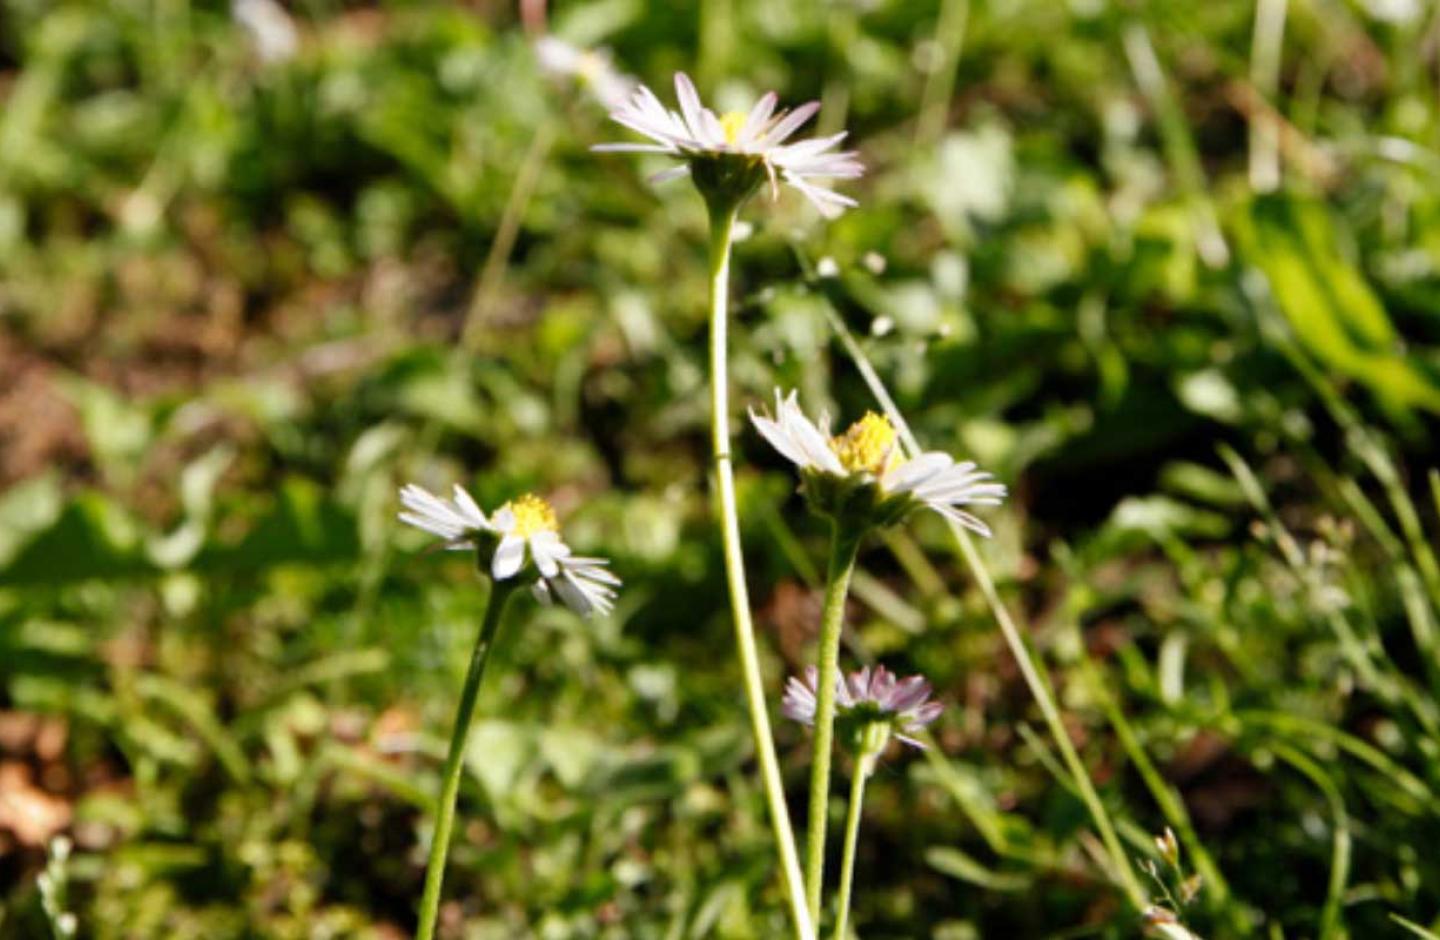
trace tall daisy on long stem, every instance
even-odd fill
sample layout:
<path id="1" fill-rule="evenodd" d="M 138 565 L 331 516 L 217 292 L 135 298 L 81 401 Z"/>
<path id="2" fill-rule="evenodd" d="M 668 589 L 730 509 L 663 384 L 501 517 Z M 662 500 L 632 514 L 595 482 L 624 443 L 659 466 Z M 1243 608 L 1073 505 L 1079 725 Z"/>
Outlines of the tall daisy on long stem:
<path id="1" fill-rule="evenodd" d="M 858 178 L 864 169 L 853 153 L 838 150 L 844 133 L 791 143 L 790 138 L 818 111 L 814 101 L 789 112 L 777 110 L 778 99 L 772 92 L 760 98 L 748 112 L 733 112 L 718 116 L 703 105 L 691 80 L 681 72 L 674 78 L 679 111 L 666 108 L 652 91 L 642 85 L 628 102 L 611 112 L 613 120 L 650 139 L 650 143 L 601 144 L 597 150 L 657 153 L 674 159 L 677 165 L 657 176 L 657 180 L 689 176 L 704 199 L 709 215 L 711 409 L 716 491 L 736 643 L 759 763 L 795 933 L 801 939 L 813 937 L 817 905 L 808 905 L 769 720 L 746 584 L 730 451 L 727 347 L 729 263 L 735 222 L 740 208 L 765 183 L 774 199 L 782 183 L 803 194 L 825 217 L 834 217 L 855 202 L 824 185 L 829 180 Z"/>
<path id="2" fill-rule="evenodd" d="M 965 507 L 999 505 L 1007 490 L 971 462 L 957 462 L 942 452 L 923 452 L 908 460 L 898 445 L 896 431 L 887 418 L 870 412 L 839 435 L 830 434 L 827 418 L 815 423 L 802 412 L 794 392 L 786 396 L 776 389 L 774 416 L 749 413 L 758 433 L 798 468 L 806 498 L 812 510 L 830 521 L 832 532 L 830 561 L 821 620 L 817 683 L 812 684 L 815 694 L 806 873 L 810 911 L 817 919 L 824 873 L 827 816 L 839 670 L 838 657 L 848 588 L 861 542 L 873 530 L 894 524 L 918 509 L 928 509 L 980 535 L 990 535 L 988 527 Z"/>
<path id="3" fill-rule="evenodd" d="M 448 751 L 420 909 L 416 940 L 430 940 L 434 933 L 460 783 L 465 748 L 479 689 L 498 628 L 512 595 L 528 581 L 537 598 L 546 603 L 554 596 L 583 617 L 610 612 L 620 580 L 608 571 L 606 560 L 575 555 L 560 537 L 555 512 L 545 500 L 528 494 L 503 505 L 488 517 L 464 489 L 456 485 L 452 501 L 439 497 L 412 483 L 402 488 L 400 520 L 442 539 L 445 549 L 476 551 L 476 566 L 490 577 L 492 585 L 461 694 Z"/>

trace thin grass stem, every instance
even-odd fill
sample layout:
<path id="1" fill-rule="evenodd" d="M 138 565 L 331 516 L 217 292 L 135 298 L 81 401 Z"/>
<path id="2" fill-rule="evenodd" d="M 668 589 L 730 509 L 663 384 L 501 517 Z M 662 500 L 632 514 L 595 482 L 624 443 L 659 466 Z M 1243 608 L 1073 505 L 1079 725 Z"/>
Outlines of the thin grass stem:
<path id="1" fill-rule="evenodd" d="M 526 209 L 538 183 L 555 136 L 554 126 L 548 119 L 537 127 L 521 164 L 469 304 L 461 334 L 460 349 L 471 354 L 477 350 L 485 318 L 494 304 L 505 270 L 517 239 Z"/>
<path id="2" fill-rule="evenodd" d="M 1346 935 L 1342 912 L 1344 897 L 1349 878 L 1352 842 L 1348 815 L 1343 798 L 1334 782 L 1321 766 L 1299 750 L 1278 741 L 1272 741 L 1267 744 L 1277 757 L 1289 764 L 1303 776 L 1309 779 L 1321 792 L 1330 808 L 1333 826 L 1331 864 L 1325 901 L 1320 913 L 1318 940 L 1327 940 Z"/>
<path id="3" fill-rule="evenodd" d="M 958 66 L 969 14 L 969 0 L 943 0 L 932 39 L 934 59 L 923 89 L 914 141 L 916 148 L 934 147 L 944 131 L 950 102 L 954 92 Z"/>
<path id="4" fill-rule="evenodd" d="M 1272 101 L 1278 90 L 1287 6 L 1287 0 L 1258 0 L 1252 39 L 1250 79 L 1256 93 Z M 1281 183 L 1280 153 L 1280 127 L 1275 112 L 1269 109 L 1257 109 L 1250 115 L 1248 168 L 1250 187 L 1257 193 L 1273 192 Z"/>

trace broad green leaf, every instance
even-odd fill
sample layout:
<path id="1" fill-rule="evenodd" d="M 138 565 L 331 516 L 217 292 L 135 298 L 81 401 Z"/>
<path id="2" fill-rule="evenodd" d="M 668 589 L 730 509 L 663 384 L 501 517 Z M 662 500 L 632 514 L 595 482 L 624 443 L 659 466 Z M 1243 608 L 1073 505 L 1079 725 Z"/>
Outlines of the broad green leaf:
<path id="1" fill-rule="evenodd" d="M 0 582 L 7 584 L 61 583 L 88 579 L 121 578 L 153 573 L 156 569 L 143 557 L 139 525 L 124 509 L 103 495 L 96 493 L 82 493 L 67 506 L 53 524 L 24 545 L 0 575 Z"/>
<path id="2" fill-rule="evenodd" d="M 1260 269 L 1269 281 L 1271 292 L 1300 345 L 1325 367 L 1364 384 L 1389 408 L 1440 411 L 1440 380 L 1416 358 L 1408 355 L 1380 300 L 1339 245 L 1338 223 L 1324 206 L 1300 197 L 1276 195 L 1257 198 L 1235 217 L 1238 241 L 1248 261 Z"/>

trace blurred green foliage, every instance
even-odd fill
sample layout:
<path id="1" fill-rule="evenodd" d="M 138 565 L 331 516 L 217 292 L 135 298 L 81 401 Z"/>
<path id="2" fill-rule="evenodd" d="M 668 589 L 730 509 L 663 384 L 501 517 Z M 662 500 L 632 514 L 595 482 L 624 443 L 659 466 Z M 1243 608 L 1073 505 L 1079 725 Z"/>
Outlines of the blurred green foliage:
<path id="1" fill-rule="evenodd" d="M 489 505 L 530 488 L 552 495 L 573 545 L 612 557 L 627 586 L 615 617 L 597 625 L 522 604 L 480 702 L 442 926 L 450 937 L 775 937 L 784 924 L 728 641 L 722 571 L 705 488 L 703 208 L 683 183 L 652 191 L 640 166 L 586 148 L 623 135 L 583 89 L 541 75 L 518 16 L 505 5 L 293 3 L 299 52 L 268 64 L 219 1 L 5 2 L 0 15 L 0 778 L 12 804 L 47 806 L 75 840 L 67 894 L 85 937 L 404 937 L 420 890 L 425 816 L 485 586 L 457 556 L 431 555 L 393 520 L 397 485 L 466 483 Z M 985 555 L 1049 664 L 1075 738 L 1139 857 L 1168 822 L 1206 885 L 1187 919 L 1203 937 L 1369 937 L 1434 927 L 1440 907 L 1440 590 L 1431 431 L 1440 397 L 1440 178 L 1436 11 L 1419 2 L 1289 0 L 1275 97 L 1257 91 L 1253 5 L 962 0 L 814 4 L 556 2 L 549 28 L 661 88 L 682 67 L 726 103 L 777 87 L 785 100 L 823 99 L 822 128 L 846 127 L 872 171 L 852 191 L 863 207 L 826 226 L 795 200 L 755 204 L 737 258 L 736 397 L 759 404 L 778 383 L 851 415 L 871 402 L 826 318 L 838 312 L 928 445 L 976 457 L 1015 489 Z M 1140 928 L 1104 876 L 1081 803 L 1033 726 L 1037 716 L 940 527 L 925 520 L 862 556 L 849 654 L 928 674 L 950 706 L 927 758 L 892 758 L 871 786 L 854 922 L 862 937 L 1135 936 Z M 739 441 L 747 545 L 773 686 L 798 665 L 817 616 L 813 577 L 823 542 L 779 460 L 748 434 Z M 42 937 L 40 840 L 15 828 L 0 816 L 0 937 Z M 803 791 L 803 735 L 780 729 L 792 794 Z M 1255 159 L 1283 169 L 1279 190 L 1253 185 Z M 1252 136 L 1278 119 L 1273 151 Z"/>

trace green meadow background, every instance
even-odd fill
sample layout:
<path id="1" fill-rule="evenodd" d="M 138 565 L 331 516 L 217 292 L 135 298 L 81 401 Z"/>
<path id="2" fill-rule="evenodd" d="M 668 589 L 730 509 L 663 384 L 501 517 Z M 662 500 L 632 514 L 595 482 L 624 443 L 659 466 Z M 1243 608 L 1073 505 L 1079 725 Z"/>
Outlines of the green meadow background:
<path id="1" fill-rule="evenodd" d="M 461 555 L 437 554 L 395 521 L 397 486 L 467 484 L 488 507 L 529 489 L 552 498 L 576 547 L 611 557 L 626 586 L 614 616 L 597 622 L 518 603 L 479 701 L 441 922 L 445 938 L 777 938 L 787 930 L 732 650 L 719 546 L 707 493 L 704 212 L 688 184 L 646 185 L 663 162 L 589 153 L 592 143 L 628 138 L 581 83 L 542 74 L 519 11 L 509 4 L 294 0 L 295 54 L 266 62 L 223 2 L 5 0 L 0 6 L 0 938 L 48 937 L 35 882 L 52 834 L 71 836 L 67 899 L 85 938 L 405 938 L 412 928 L 439 765 L 486 586 Z M 734 263 L 733 389 L 737 413 L 785 386 L 847 418 L 873 405 L 853 351 L 875 368 L 926 445 L 978 460 L 1013 489 L 983 555 L 1049 672 L 1072 736 L 1137 860 L 1168 823 L 1205 885 L 1185 919 L 1204 938 L 1425 937 L 1440 913 L 1440 600 L 1435 442 L 1440 377 L 1440 8 L 1424 0 L 1133 0 L 557 1 L 547 12 L 552 34 L 600 47 L 671 101 L 671 73 L 688 70 L 708 98 L 741 106 L 772 87 L 789 103 L 822 98 L 821 130 L 848 128 L 869 172 L 843 189 L 862 205 L 828 225 L 793 195 L 755 200 Z M 1121 938 L 1141 935 L 994 623 L 938 519 L 920 518 L 862 553 L 844 657 L 927 674 L 948 706 L 930 754 L 892 752 L 869 787 L 853 926 L 870 938 Z M 746 427 L 736 443 L 745 542 L 769 687 L 802 665 L 817 624 L 826 531 L 807 515 L 788 466 Z M 808 739 L 788 721 L 776 729 L 795 816 L 802 819 Z"/>

